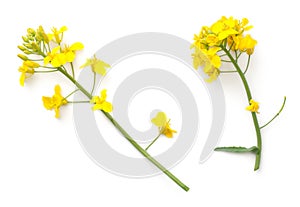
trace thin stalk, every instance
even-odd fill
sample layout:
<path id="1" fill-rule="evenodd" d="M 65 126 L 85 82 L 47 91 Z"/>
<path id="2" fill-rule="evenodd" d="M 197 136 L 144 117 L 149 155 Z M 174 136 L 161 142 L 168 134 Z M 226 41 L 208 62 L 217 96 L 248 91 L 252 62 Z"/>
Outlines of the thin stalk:
<path id="1" fill-rule="evenodd" d="M 90 103 L 90 101 L 68 101 L 68 103 L 76 104 L 79 103 Z"/>
<path id="2" fill-rule="evenodd" d="M 46 70 L 44 71 L 34 70 L 35 73 L 47 73 L 56 72 L 59 70 Z"/>
<path id="3" fill-rule="evenodd" d="M 220 71 L 220 73 L 234 73 L 238 71 L 233 70 L 231 71 Z"/>
<path id="4" fill-rule="evenodd" d="M 265 127 L 271 123 L 275 118 L 279 116 L 285 105 L 286 101 L 286 97 L 284 97 L 284 100 L 282 105 L 278 113 L 268 122 L 259 128 L 261 129 Z"/>
<path id="5" fill-rule="evenodd" d="M 170 172 L 162 165 L 156 160 L 133 139 L 119 124 L 110 114 L 106 112 L 101 110 L 101 111 L 111 122 L 118 130 L 134 147 L 146 158 L 157 167 L 165 174 L 184 190 L 186 191 L 190 190 L 188 189 L 190 188 L 183 183 L 174 175 Z M 64 75 L 73 83 L 75 84 L 78 89 L 90 99 L 92 99 L 92 94 L 91 94 L 87 91 L 69 74 L 60 67 L 57 69 Z"/>
<path id="6" fill-rule="evenodd" d="M 256 154 L 256 158 L 255 163 L 254 170 L 258 170 L 260 165 L 261 156 L 262 142 L 260 128 L 258 122 L 257 117 L 255 112 L 251 112 L 252 117 L 256 133 L 257 141 L 257 147 L 259 150 L 258 154 L 257 152 Z M 221 47 L 223 50 L 227 55 L 232 62 L 238 73 L 242 81 L 247 95 L 248 101 L 249 103 L 252 98 L 251 91 L 244 74 L 237 63 L 237 62 L 226 48 L 221 45 Z"/>
<path id="7" fill-rule="evenodd" d="M 72 73 L 72 77 L 75 78 L 75 76 L 74 67 L 72 62 L 70 62 Z"/>
<path id="8" fill-rule="evenodd" d="M 156 142 L 159 137 L 160 137 L 161 133 L 159 133 L 159 135 L 148 145 L 145 149 L 146 151 Z"/>
<path id="9" fill-rule="evenodd" d="M 93 70 L 93 84 L 92 89 L 90 93 L 93 94 L 95 88 L 96 78 L 96 74 Z"/>
<path id="10" fill-rule="evenodd" d="M 247 63 L 245 71 L 243 72 L 245 75 L 249 67 L 250 63 L 250 59 L 251 55 L 248 55 Z"/>

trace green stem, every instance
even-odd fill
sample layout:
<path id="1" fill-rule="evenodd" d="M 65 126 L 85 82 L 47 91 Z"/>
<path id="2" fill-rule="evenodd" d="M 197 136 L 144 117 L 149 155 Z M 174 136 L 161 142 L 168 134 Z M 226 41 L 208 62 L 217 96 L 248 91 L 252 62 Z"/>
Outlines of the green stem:
<path id="1" fill-rule="evenodd" d="M 259 150 L 258 154 L 257 152 L 256 154 L 256 158 L 255 163 L 254 170 L 258 170 L 260 165 L 261 156 L 261 152 L 262 144 L 260 128 L 258 122 L 257 117 L 255 112 L 251 112 L 252 117 L 256 133 L 257 141 L 257 147 Z M 237 63 L 237 62 L 233 57 L 229 51 L 225 47 L 221 45 L 221 47 L 223 50 L 227 55 L 232 62 L 238 73 L 242 81 L 247 94 L 248 102 L 249 103 L 252 98 L 251 91 L 244 74 Z"/>
<path id="2" fill-rule="evenodd" d="M 72 62 L 70 62 L 72 73 L 72 77 L 75 78 L 75 76 L 74 67 Z"/>
<path id="3" fill-rule="evenodd" d="M 231 70 L 233 71 L 220 71 L 220 73 L 234 73 L 238 71 L 235 70 Z"/>
<path id="4" fill-rule="evenodd" d="M 279 116 L 279 115 L 283 109 L 285 105 L 286 101 L 286 97 L 284 97 L 284 100 L 282 105 L 278 113 L 268 122 L 264 125 L 259 128 L 261 129 L 265 127 L 271 123 L 275 118 Z"/>
<path id="5" fill-rule="evenodd" d="M 76 104 L 77 103 L 90 103 L 90 101 L 68 101 L 68 103 Z"/>
<path id="6" fill-rule="evenodd" d="M 48 70 L 44 71 L 34 70 L 35 73 L 47 73 L 56 72 L 59 70 Z"/>
<path id="7" fill-rule="evenodd" d="M 161 133 L 159 133 L 159 135 L 148 145 L 145 149 L 146 151 L 156 142 L 159 137 L 160 137 Z"/>
<path id="8" fill-rule="evenodd" d="M 250 59 L 251 55 L 248 55 L 247 63 L 245 71 L 244 70 L 243 74 L 247 74 L 246 73 L 248 69 L 250 64 L 250 61 L 251 57 Z"/>
<path id="9" fill-rule="evenodd" d="M 190 190 L 188 189 L 190 188 L 183 183 L 174 175 L 170 172 L 162 165 L 156 160 L 145 150 L 136 142 L 134 140 L 119 124 L 110 114 L 101 110 L 101 111 L 111 122 L 119 131 L 135 148 L 146 158 L 158 168 L 184 190 L 186 191 Z M 90 99 L 92 99 L 92 94 L 91 94 L 87 91 L 69 74 L 60 67 L 57 69 L 64 75 L 73 83 L 75 84 L 78 89 Z"/>
<path id="10" fill-rule="evenodd" d="M 96 78 L 96 74 L 93 70 L 93 84 L 92 89 L 90 93 L 93 94 L 95 88 Z"/>

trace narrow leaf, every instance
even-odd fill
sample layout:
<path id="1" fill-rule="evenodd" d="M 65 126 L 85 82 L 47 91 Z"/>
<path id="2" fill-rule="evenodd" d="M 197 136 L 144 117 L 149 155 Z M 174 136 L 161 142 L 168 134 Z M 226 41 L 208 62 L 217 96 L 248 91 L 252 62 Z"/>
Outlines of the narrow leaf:
<path id="1" fill-rule="evenodd" d="M 233 152 L 234 153 L 245 153 L 252 152 L 256 154 L 259 153 L 259 149 L 255 146 L 249 147 L 251 148 L 242 147 L 238 147 L 233 146 L 229 147 L 219 147 L 215 148 L 215 151 Z"/>

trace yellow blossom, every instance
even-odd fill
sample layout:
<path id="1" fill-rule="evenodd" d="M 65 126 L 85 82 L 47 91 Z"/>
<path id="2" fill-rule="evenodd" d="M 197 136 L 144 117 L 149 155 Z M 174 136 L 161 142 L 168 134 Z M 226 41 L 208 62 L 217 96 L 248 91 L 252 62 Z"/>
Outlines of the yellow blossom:
<path id="1" fill-rule="evenodd" d="M 54 89 L 55 94 L 51 97 L 49 97 L 43 96 L 42 99 L 44 106 L 47 110 L 55 110 L 55 117 L 58 118 L 60 117 L 60 107 L 63 105 L 67 104 L 68 102 L 61 94 L 61 87 L 58 85 L 56 85 Z"/>
<path id="2" fill-rule="evenodd" d="M 66 61 L 69 62 L 73 62 L 75 58 L 75 51 L 81 50 L 85 47 L 84 46 L 82 43 L 78 42 L 75 43 L 70 46 L 68 46 L 66 45 L 62 52 L 65 54 Z"/>
<path id="3" fill-rule="evenodd" d="M 86 63 L 85 63 L 81 66 L 79 67 L 81 68 L 88 67 L 86 66 L 91 66 L 93 72 L 97 73 L 103 76 L 106 74 L 106 68 L 110 68 L 111 66 L 103 61 L 99 59 L 94 55 L 94 57 L 90 59 L 88 59 L 87 58 Z"/>
<path id="4" fill-rule="evenodd" d="M 112 104 L 106 101 L 107 93 L 106 95 L 107 90 L 105 89 L 101 91 L 101 95 L 100 97 L 98 96 L 94 96 L 90 102 L 95 105 L 92 108 L 93 111 L 98 110 L 102 110 L 106 112 L 110 112 L 114 109 L 113 108 Z"/>
<path id="5" fill-rule="evenodd" d="M 23 86 L 24 86 L 24 84 L 25 80 L 34 74 L 34 68 L 38 68 L 40 65 L 37 63 L 27 60 L 25 61 L 24 61 L 22 66 L 19 67 L 18 71 L 21 72 L 20 80 L 18 81 L 20 81 L 20 85 Z"/>
<path id="6" fill-rule="evenodd" d="M 48 34 L 48 37 L 51 41 L 53 38 L 54 36 L 54 41 L 58 44 L 60 44 L 63 38 L 63 31 L 64 33 L 67 29 L 67 27 L 66 26 L 62 26 L 59 30 L 57 28 L 53 27 L 52 30 L 53 33 L 52 34 Z"/>
<path id="7" fill-rule="evenodd" d="M 159 128 L 160 134 L 164 134 L 166 137 L 171 138 L 173 137 L 173 133 L 177 133 L 177 131 L 171 128 L 170 125 L 170 120 L 169 120 L 164 112 L 158 112 L 156 116 L 150 121 Z"/>
<path id="8" fill-rule="evenodd" d="M 208 50 L 195 48 L 195 52 L 192 54 L 193 58 L 193 64 L 195 69 L 198 69 L 198 67 L 203 66 L 204 66 L 203 70 L 209 77 L 210 78 L 206 79 L 207 82 L 211 82 L 217 79 L 217 78 L 220 73 L 219 67 L 221 66 L 221 59 L 216 53 L 221 49 L 218 47 L 213 47 Z"/>
<path id="9" fill-rule="evenodd" d="M 45 65 L 49 63 L 49 62 L 51 63 L 53 67 L 58 67 L 65 64 L 67 62 L 66 55 L 63 53 L 59 53 L 60 49 L 60 46 L 56 46 L 58 47 L 53 48 L 51 52 L 50 51 L 44 59 L 44 63 Z"/>
<path id="10" fill-rule="evenodd" d="M 250 105 L 246 107 L 246 110 L 253 112 L 260 113 L 258 111 L 259 107 L 259 103 L 255 101 L 252 99 L 251 99 L 249 103 Z"/>

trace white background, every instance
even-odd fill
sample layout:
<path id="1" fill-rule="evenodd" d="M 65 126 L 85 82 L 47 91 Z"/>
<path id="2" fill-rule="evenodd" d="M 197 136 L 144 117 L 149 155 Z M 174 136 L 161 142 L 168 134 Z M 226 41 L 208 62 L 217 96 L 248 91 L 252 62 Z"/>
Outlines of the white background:
<path id="1" fill-rule="evenodd" d="M 299 98 L 299 21 L 300 17 L 296 1 L 237 1 L 231 0 L 199 1 L 183 1 L 179 3 L 172 1 L 94 1 L 86 0 L 79 3 L 68 1 L 15 1 L 2 1 L 0 8 L 1 30 L 1 59 L 0 156 L 0 206 L 128 206 L 247 206 L 273 206 L 299 206 L 300 169 L 299 164 Z M 192 188 L 187 194 L 179 188 L 163 175 L 145 179 L 128 179 L 111 174 L 95 165 L 83 151 L 77 139 L 72 120 L 72 107 L 65 107 L 62 120 L 53 119 L 53 112 L 46 111 L 41 104 L 41 96 L 52 94 L 54 84 L 63 81 L 54 76 L 41 78 L 33 77 L 23 88 L 18 85 L 19 78 L 18 67 L 22 62 L 15 57 L 19 52 L 16 46 L 21 43 L 21 37 L 28 27 L 36 27 L 41 24 L 46 28 L 65 25 L 69 28 L 66 38 L 70 41 L 82 41 L 86 49 L 81 53 L 78 61 L 82 62 L 102 46 L 120 37 L 139 32 L 165 32 L 192 41 L 193 33 L 198 33 L 202 25 L 209 25 L 223 15 L 248 18 L 254 27 L 251 33 L 258 43 L 247 78 L 252 88 L 254 98 L 261 103 L 260 122 L 266 122 L 279 109 L 284 95 L 287 95 L 287 103 L 282 115 L 267 128 L 263 130 L 263 152 L 261 168 L 258 172 L 253 172 L 254 155 L 235 155 L 223 153 L 214 153 L 206 163 L 200 165 L 198 161 L 203 142 L 199 141 L 184 160 L 171 171 Z M 225 91 L 227 112 L 226 124 L 220 145 L 241 145 L 250 146 L 255 145 L 255 136 L 249 113 L 244 111 L 245 96 L 240 80 L 235 75 L 223 75 L 221 79 Z"/>

